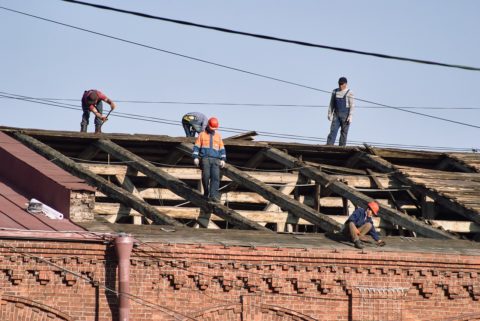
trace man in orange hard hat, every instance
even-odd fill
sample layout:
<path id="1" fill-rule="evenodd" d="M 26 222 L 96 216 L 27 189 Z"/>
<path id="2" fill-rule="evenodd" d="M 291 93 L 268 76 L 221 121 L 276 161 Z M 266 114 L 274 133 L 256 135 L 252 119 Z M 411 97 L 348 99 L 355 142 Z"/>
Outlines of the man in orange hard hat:
<path id="1" fill-rule="evenodd" d="M 223 141 L 219 132 L 218 131 L 219 125 L 218 118 L 213 117 L 208 120 L 208 124 L 205 131 L 200 132 L 195 142 L 193 153 L 194 163 L 197 167 L 201 165 L 202 175 L 202 183 L 204 190 L 204 196 L 208 197 L 209 200 L 219 202 L 220 200 L 219 190 L 220 180 L 220 168 L 225 167 L 226 153 Z"/>
<path id="2" fill-rule="evenodd" d="M 355 247 L 359 249 L 363 249 L 362 239 L 367 233 L 375 240 L 377 245 L 382 247 L 386 243 L 380 239 L 379 235 L 374 226 L 372 218 L 373 215 L 378 215 L 379 207 L 378 203 L 373 201 L 368 203 L 366 209 L 361 208 L 357 208 L 347 220 L 344 225 L 344 232 L 349 239 L 353 242 Z"/>

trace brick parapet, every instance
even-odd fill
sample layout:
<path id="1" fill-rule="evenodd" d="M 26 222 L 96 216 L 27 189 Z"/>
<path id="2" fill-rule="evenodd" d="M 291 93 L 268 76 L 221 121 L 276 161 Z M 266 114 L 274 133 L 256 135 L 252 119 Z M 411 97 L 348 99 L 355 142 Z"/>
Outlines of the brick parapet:
<path id="1" fill-rule="evenodd" d="M 476 256 L 454 255 L 435 253 L 362 252 L 319 249 L 226 246 L 190 244 L 141 243 L 133 251 L 131 261 L 131 318 L 136 321 L 162 320 L 367 320 L 371 318 L 386 320 L 461 320 L 460 315 L 468 315 L 470 321 L 480 317 L 480 258 Z M 32 318 L 26 317 L 20 320 L 35 320 L 32 316 L 49 315 L 52 320 L 114 320 L 117 316 L 117 296 L 103 287 L 117 289 L 117 266 L 113 249 L 109 244 L 35 241 L 14 241 L 2 240 L 0 244 L 0 292 L 2 296 L 0 316 L 6 316 L 21 308 L 24 315 L 31 314 Z"/>

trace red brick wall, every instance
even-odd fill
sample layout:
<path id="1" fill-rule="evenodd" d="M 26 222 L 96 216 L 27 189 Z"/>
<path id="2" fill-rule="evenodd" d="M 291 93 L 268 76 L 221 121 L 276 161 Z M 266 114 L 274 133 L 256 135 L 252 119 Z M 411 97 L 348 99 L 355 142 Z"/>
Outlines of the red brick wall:
<path id="1" fill-rule="evenodd" d="M 143 244 L 133 249 L 131 264 L 131 320 L 139 321 L 156 320 L 263 320 L 267 321 L 308 320 L 480 320 L 480 257 L 433 253 L 413 253 L 340 251 L 323 249 L 259 248 L 191 245 Z M 0 264 L 0 320 L 67 320 L 96 321 L 117 320 L 117 295 L 104 289 L 103 285 L 117 289 L 115 249 L 107 245 L 58 242 L 10 241 L 4 240 L 0 242 L 1 257 Z M 65 272 L 64 267 L 77 275 Z"/>

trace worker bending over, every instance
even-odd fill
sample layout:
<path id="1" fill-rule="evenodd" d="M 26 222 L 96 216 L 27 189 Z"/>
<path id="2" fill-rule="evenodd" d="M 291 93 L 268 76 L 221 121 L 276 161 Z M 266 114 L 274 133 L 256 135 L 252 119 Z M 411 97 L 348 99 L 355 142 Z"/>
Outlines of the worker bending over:
<path id="1" fill-rule="evenodd" d="M 114 110 L 116 106 L 114 102 L 101 92 L 98 90 L 92 89 L 84 92 L 81 102 L 82 102 L 82 109 L 83 111 L 81 125 L 81 132 L 87 132 L 87 128 L 89 123 L 90 112 L 93 112 L 95 116 L 95 133 L 101 133 L 101 128 L 102 124 L 106 121 L 107 117 L 102 115 L 103 111 L 103 101 L 109 104 L 112 110 Z"/>
<path id="2" fill-rule="evenodd" d="M 182 124 L 187 138 L 188 137 L 195 137 L 195 134 L 204 131 L 206 128 L 208 123 L 208 119 L 204 114 L 197 112 L 192 112 L 185 114 L 182 118 Z"/>

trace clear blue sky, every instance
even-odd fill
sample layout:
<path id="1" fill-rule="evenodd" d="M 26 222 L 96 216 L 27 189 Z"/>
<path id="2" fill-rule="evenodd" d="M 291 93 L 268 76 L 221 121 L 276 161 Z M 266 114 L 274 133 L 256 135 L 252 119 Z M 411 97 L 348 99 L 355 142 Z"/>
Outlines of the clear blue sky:
<path id="1" fill-rule="evenodd" d="M 35 97 L 78 99 L 77 107 L 84 89 L 98 88 L 114 100 L 125 100 L 327 105 L 329 94 L 272 81 L 132 45 L 13 13 L 0 9 L 1 64 L 0 91 Z M 477 96 L 480 72 L 431 66 L 293 45 L 210 31 L 91 8 L 54 0 L 0 0 L 2 6 L 178 53 L 330 91 L 335 88 L 339 77 L 346 76 L 356 97 L 392 106 L 447 107 L 458 108 L 451 110 L 414 109 L 414 111 L 480 126 L 480 104 Z M 479 19 L 480 1 L 429 1 L 361 1 L 347 0 L 339 2 L 312 0 L 246 0 L 120 1 L 96 1 L 94 2 L 134 11 L 216 26 L 339 47 L 442 62 L 480 67 Z M 221 126 L 269 132 L 316 137 L 321 140 L 312 143 L 323 144 L 329 130 L 326 108 L 264 107 L 118 103 L 118 112 L 149 116 L 178 121 L 185 112 L 198 111 L 219 118 Z M 390 109 L 367 109 L 368 103 L 358 102 L 348 138 L 351 143 L 368 142 L 386 144 L 441 146 L 456 148 L 480 148 L 479 129 L 446 122 Z M 0 125 L 15 127 L 78 131 L 81 115 L 80 110 L 71 110 L 0 98 L 2 114 Z M 105 132 L 155 134 L 183 136 L 182 126 L 111 117 L 104 127 Z M 261 136 L 257 140 L 288 140 Z M 460 107 L 478 108 L 466 111 Z M 224 138 L 233 134 L 224 132 Z M 92 120 L 88 131 L 93 130 Z"/>

